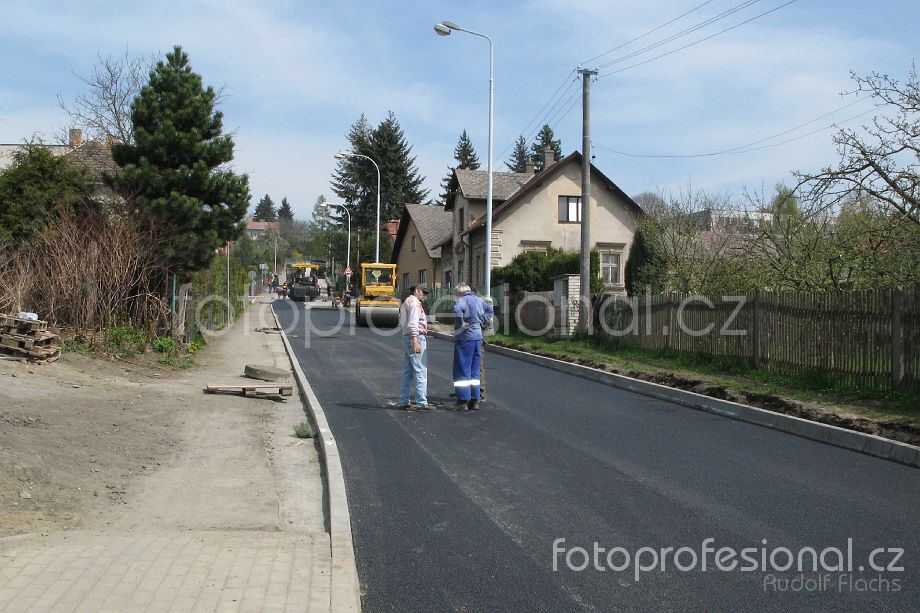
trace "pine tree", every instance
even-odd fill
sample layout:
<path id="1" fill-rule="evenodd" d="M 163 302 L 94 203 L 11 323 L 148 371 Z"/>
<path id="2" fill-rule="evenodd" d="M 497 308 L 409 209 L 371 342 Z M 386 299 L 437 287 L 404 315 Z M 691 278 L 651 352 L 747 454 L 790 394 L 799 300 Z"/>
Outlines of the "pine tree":
<path id="1" fill-rule="evenodd" d="M 373 165 L 366 159 L 348 156 L 338 161 L 331 182 L 332 191 L 352 210 L 353 231 L 367 233 L 375 225 L 376 205 L 377 175 Z M 349 142 L 351 152 L 371 156 L 370 143 L 372 130 L 364 114 L 351 126 L 347 137 Z M 339 210 L 331 210 L 329 214 L 338 220 Z"/>
<path id="2" fill-rule="evenodd" d="M 537 171 L 542 171 L 543 167 L 543 153 L 546 146 L 548 145 L 553 149 L 556 161 L 562 159 L 562 154 L 561 139 L 554 139 L 554 133 L 552 129 L 548 124 L 544 124 L 531 147 L 532 156 Z"/>
<path id="3" fill-rule="evenodd" d="M 411 155 L 411 147 L 407 142 L 404 134 L 392 110 L 372 133 L 370 146 L 372 151 L 371 157 L 379 164 L 382 176 L 381 213 L 381 225 L 387 220 L 401 218 L 406 203 L 423 203 L 430 192 L 422 188 L 425 178 L 420 175 L 415 163 L 416 158 Z"/>
<path id="4" fill-rule="evenodd" d="M 253 214 L 253 221 L 271 222 L 277 219 L 274 203 L 267 193 L 259 202 Z"/>
<path id="5" fill-rule="evenodd" d="M 470 140 L 465 129 L 464 129 L 459 139 L 454 151 L 454 157 L 458 164 L 457 168 L 474 170 L 479 169 L 480 165 L 478 157 Z"/>
<path id="6" fill-rule="evenodd" d="M 425 178 L 420 176 L 404 134 L 394 114 L 390 112 L 385 120 L 372 130 L 363 114 L 350 129 L 348 137 L 352 152 L 370 157 L 379 167 L 381 175 L 381 226 L 389 219 L 400 218 L 406 203 L 423 202 L 429 191 L 421 189 Z M 374 236 L 377 230 L 377 173 L 373 163 L 363 158 L 351 156 L 339 160 L 331 182 L 333 191 L 351 211 L 353 233 Z M 341 224 L 341 213 L 333 210 L 334 219 Z"/>
<path id="7" fill-rule="evenodd" d="M 442 204 L 446 204 L 448 196 L 448 189 L 453 176 L 453 169 L 468 169 L 477 170 L 480 166 L 479 160 L 465 129 L 464 129 L 459 139 L 454 151 L 454 158 L 457 163 L 456 166 L 449 166 L 448 173 L 441 183 L 442 192 L 440 198 Z"/>
<path id="8" fill-rule="evenodd" d="M 135 143 L 112 146 L 113 158 L 121 169 L 117 176 L 107 178 L 108 183 L 125 196 L 133 210 L 160 230 L 164 239 L 162 251 L 165 270 L 184 276 L 208 266 L 218 246 L 240 235 L 250 198 L 248 176 L 235 174 L 225 166 L 233 159 L 234 144 L 231 136 L 222 134 L 222 113 L 214 110 L 216 93 L 212 87 L 203 88 L 201 76 L 192 71 L 187 54 L 178 45 L 151 71 L 149 80 L 131 105 Z"/>
<path id="9" fill-rule="evenodd" d="M 527 149 L 526 140 L 522 134 L 516 140 L 510 158 L 505 164 L 511 172 L 522 173 L 526 172 L 527 168 L 527 164 L 531 159 Z"/>
<path id="10" fill-rule="evenodd" d="M 292 222 L 294 218 L 294 212 L 286 197 L 283 197 L 280 205 L 277 211 L 277 217 L 279 221 L 286 222 Z"/>

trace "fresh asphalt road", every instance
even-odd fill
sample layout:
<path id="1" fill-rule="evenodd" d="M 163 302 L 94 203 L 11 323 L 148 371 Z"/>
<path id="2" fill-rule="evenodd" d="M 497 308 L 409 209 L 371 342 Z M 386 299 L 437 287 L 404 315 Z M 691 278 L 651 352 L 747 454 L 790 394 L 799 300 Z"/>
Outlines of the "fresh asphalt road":
<path id="1" fill-rule="evenodd" d="M 920 611 L 920 470 L 635 394 L 501 356 L 486 354 L 488 401 L 477 413 L 399 411 L 396 407 L 402 360 L 401 338 L 353 327 L 350 313 L 313 309 L 288 301 L 274 304 L 298 359 L 325 410 L 342 457 L 365 611 L 824 610 Z M 450 404 L 452 344 L 432 338 L 429 347 L 429 398 Z M 809 549 L 802 556 L 805 572 L 783 571 L 790 556 L 810 547 L 825 557 L 817 572 Z M 605 550 L 582 571 L 567 568 L 567 555 L 576 569 L 587 561 L 575 547 L 584 547 L 593 558 L 594 543 Z M 702 552 L 707 538 L 713 550 L 731 546 L 737 554 L 721 553 L 724 571 L 716 568 L 716 554 Z M 618 547 L 610 562 L 620 569 L 631 555 L 633 564 L 621 572 L 607 567 L 606 550 Z M 879 547 L 874 563 L 892 570 L 872 571 L 868 553 Z M 553 554 L 556 539 L 566 539 L 559 554 Z M 636 562 L 650 569 L 635 575 Z"/>

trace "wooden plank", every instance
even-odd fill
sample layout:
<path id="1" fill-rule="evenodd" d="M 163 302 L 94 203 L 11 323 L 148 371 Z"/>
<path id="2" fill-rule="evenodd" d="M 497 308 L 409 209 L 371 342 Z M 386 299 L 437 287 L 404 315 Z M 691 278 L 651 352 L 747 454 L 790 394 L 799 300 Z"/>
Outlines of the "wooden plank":
<path id="1" fill-rule="evenodd" d="M 218 385 L 208 384 L 206 387 L 206 393 L 238 393 L 245 396 L 252 394 L 265 393 L 269 390 L 276 390 L 275 395 L 288 396 L 292 396 L 292 384 L 242 384 Z"/>

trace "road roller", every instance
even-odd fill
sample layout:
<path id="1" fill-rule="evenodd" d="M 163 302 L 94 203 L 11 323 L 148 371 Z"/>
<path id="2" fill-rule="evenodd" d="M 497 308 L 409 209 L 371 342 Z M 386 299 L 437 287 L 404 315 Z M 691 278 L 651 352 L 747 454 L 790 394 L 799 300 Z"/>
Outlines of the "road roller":
<path id="1" fill-rule="evenodd" d="M 357 300 L 355 314 L 358 326 L 392 327 L 398 325 L 399 317 L 400 302 L 396 290 L 396 265 L 383 263 L 361 263 L 361 292 Z"/>

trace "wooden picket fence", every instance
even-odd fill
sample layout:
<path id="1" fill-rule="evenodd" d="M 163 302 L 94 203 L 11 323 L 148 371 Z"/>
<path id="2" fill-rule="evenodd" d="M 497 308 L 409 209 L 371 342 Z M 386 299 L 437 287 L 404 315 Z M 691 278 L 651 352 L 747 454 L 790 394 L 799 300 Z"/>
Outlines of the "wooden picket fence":
<path id="1" fill-rule="evenodd" d="M 644 348 L 670 350 L 745 360 L 760 370 L 790 374 L 811 374 L 849 387 L 883 389 L 920 387 L 920 287 L 901 289 L 811 293 L 780 293 L 756 292 L 735 296 L 700 296 L 674 293 L 626 298 L 608 295 L 597 307 L 596 332 Z"/>

